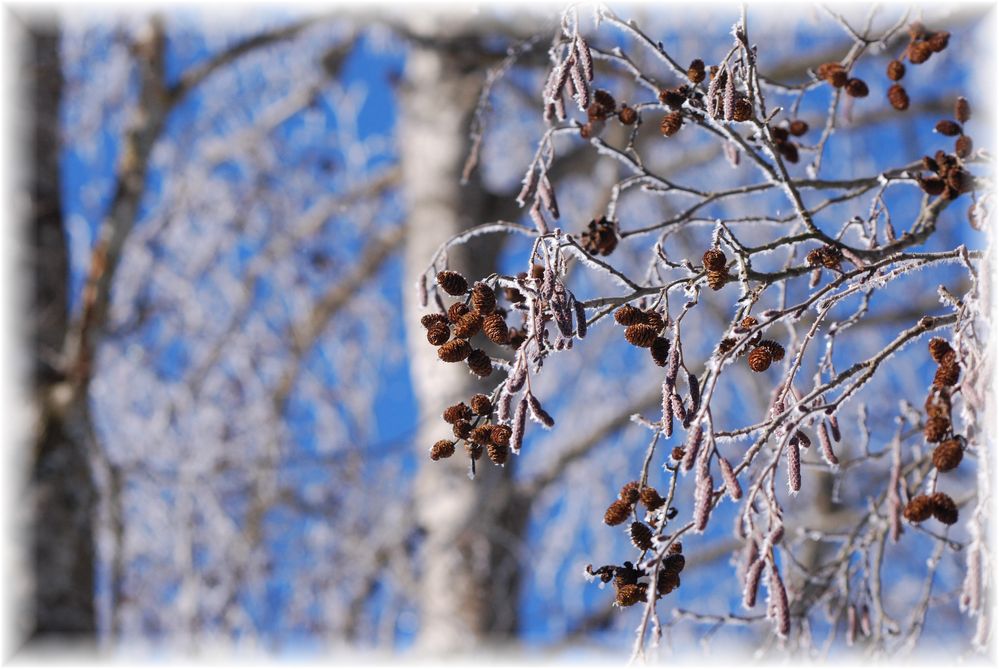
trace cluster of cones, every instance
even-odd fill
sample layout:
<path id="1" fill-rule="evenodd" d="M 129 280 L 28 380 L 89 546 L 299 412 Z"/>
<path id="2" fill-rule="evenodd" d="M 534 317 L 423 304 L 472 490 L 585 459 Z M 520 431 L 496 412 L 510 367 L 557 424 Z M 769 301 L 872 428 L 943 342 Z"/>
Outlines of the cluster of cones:
<path id="1" fill-rule="evenodd" d="M 751 370 L 755 372 L 765 372 L 773 362 L 778 362 L 784 358 L 785 350 L 781 344 L 773 340 L 766 340 L 762 338 L 762 333 L 757 332 L 752 339 L 737 352 L 738 356 L 744 354 L 748 351 L 747 362 Z M 744 334 L 757 325 L 758 321 L 755 317 L 745 316 L 734 330 L 735 334 Z M 730 351 L 736 346 L 737 340 L 733 337 L 726 337 L 719 344 L 719 353 L 724 354 Z"/>
<path id="2" fill-rule="evenodd" d="M 452 457 L 457 442 L 464 441 L 466 451 L 473 462 L 480 459 L 485 451 L 493 464 L 504 465 L 509 457 L 512 429 L 506 425 L 488 422 L 493 410 L 493 405 L 489 397 L 483 394 L 476 394 L 470 400 L 470 405 L 463 402 L 448 407 L 443 413 L 444 420 L 452 426 L 455 440 L 444 439 L 437 442 L 431 447 L 430 454 L 432 461 Z"/>
<path id="3" fill-rule="evenodd" d="M 643 310 L 630 305 L 624 305 L 615 311 L 614 316 L 616 322 L 625 327 L 624 337 L 633 346 L 649 349 L 653 359 L 658 366 L 666 367 L 670 342 L 660 335 L 666 326 L 666 322 L 658 312 L 653 309 Z"/>
<path id="4" fill-rule="evenodd" d="M 598 219 L 591 220 L 585 232 L 581 235 L 582 248 L 592 255 L 608 256 L 615 250 L 618 243 L 617 226 L 616 222 L 608 220 L 605 216 Z"/>
<path id="5" fill-rule="evenodd" d="M 592 102 L 587 108 L 587 122 L 580 129 L 580 135 L 585 139 L 598 136 L 603 130 L 608 119 L 614 116 L 623 124 L 629 126 L 635 124 L 638 120 L 638 111 L 624 103 L 619 106 L 613 96 L 606 90 L 598 89 L 594 91 Z"/>
<path id="6" fill-rule="evenodd" d="M 970 175 L 964 168 L 963 160 L 969 157 L 973 149 L 973 143 L 970 137 L 965 134 L 963 124 L 970 120 L 970 106 L 965 98 L 959 97 L 955 104 L 955 119 L 942 119 L 935 125 L 935 131 L 943 136 L 956 137 L 954 154 L 949 154 L 941 150 L 936 152 L 934 157 L 924 156 L 922 160 L 923 169 L 932 173 L 929 177 L 918 176 L 917 180 L 922 190 L 930 195 L 942 195 L 949 200 L 954 200 L 961 194 L 971 190 L 972 182 Z"/>
<path id="7" fill-rule="evenodd" d="M 603 583 L 614 581 L 616 592 L 615 605 L 624 607 L 648 600 L 648 590 L 653 571 L 634 566 L 631 562 L 624 562 L 622 566 L 606 565 L 594 570 L 591 565 L 586 566 L 587 575 L 599 577 Z M 604 523 L 613 526 L 620 525 L 632 518 L 638 504 L 644 505 L 650 516 L 665 505 L 665 500 L 655 488 L 633 481 L 622 487 L 618 497 L 605 512 Z M 659 564 L 656 580 L 656 598 L 670 593 L 681 585 L 679 576 L 685 565 L 685 559 L 682 553 L 682 544 L 675 542 L 669 548 L 666 555 Z M 633 546 L 644 552 L 653 549 L 654 529 L 646 523 L 634 519 L 627 530 Z M 665 515 L 668 520 L 676 517 L 676 510 L 670 507 Z M 647 576 L 648 581 L 639 581 Z"/>
<path id="8" fill-rule="evenodd" d="M 925 403 L 927 418 L 924 430 L 924 436 L 928 443 L 937 443 L 932 455 L 933 466 L 940 472 L 947 472 L 957 468 L 963 458 L 963 439 L 954 433 L 951 412 L 951 393 L 960 376 L 960 369 L 956 353 L 947 341 L 940 338 L 932 338 L 929 343 L 930 355 L 938 365 L 931 388 Z M 904 517 L 911 522 L 917 523 L 926 520 L 931 516 L 948 525 L 956 523 L 958 518 L 958 507 L 949 496 L 940 491 L 930 495 L 917 495 L 910 500 L 903 513 Z"/>

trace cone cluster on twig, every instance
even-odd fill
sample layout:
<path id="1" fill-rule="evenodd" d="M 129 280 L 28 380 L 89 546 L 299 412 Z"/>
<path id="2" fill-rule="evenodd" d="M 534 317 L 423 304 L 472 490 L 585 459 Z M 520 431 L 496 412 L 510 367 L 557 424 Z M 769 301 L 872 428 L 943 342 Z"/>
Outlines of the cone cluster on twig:
<path id="1" fill-rule="evenodd" d="M 581 242 L 584 250 L 593 255 L 608 256 L 615 250 L 618 243 L 617 222 L 609 221 L 606 217 L 602 217 L 598 220 L 592 219 L 581 236 Z"/>
<path id="2" fill-rule="evenodd" d="M 666 327 L 666 322 L 658 312 L 652 309 L 643 310 L 631 305 L 624 305 L 615 311 L 614 318 L 621 325 L 625 327 L 624 335 L 627 342 L 637 347 L 650 349 L 651 356 L 656 364 L 662 367 L 666 366 L 670 345 L 670 341 L 660 335 Z"/>
<path id="3" fill-rule="evenodd" d="M 939 472 L 946 472 L 957 468 L 963 458 L 963 438 L 954 434 L 951 413 L 951 393 L 960 376 L 960 367 L 957 361 L 957 353 L 945 339 L 934 337 L 929 341 L 928 346 L 931 357 L 938 365 L 931 388 L 926 399 L 925 408 L 927 416 L 924 428 L 924 437 L 928 443 L 937 444 L 932 454 L 932 463 Z"/>

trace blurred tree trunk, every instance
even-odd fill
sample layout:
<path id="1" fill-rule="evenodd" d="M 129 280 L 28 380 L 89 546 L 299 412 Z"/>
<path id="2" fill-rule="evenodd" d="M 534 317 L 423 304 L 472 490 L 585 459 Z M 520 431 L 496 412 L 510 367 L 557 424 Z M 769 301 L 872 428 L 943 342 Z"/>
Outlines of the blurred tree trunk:
<path id="1" fill-rule="evenodd" d="M 484 74 L 483 50 L 474 33 L 462 33 L 460 27 L 442 22 L 429 25 L 426 32 L 412 26 L 419 37 L 408 58 L 400 105 L 399 138 L 407 212 L 403 325 L 406 329 L 413 385 L 419 404 L 419 428 L 416 445 L 421 461 L 413 504 L 424 536 L 417 587 L 421 625 L 416 645 L 420 651 L 437 654 L 505 644 L 517 633 L 518 557 L 525 515 L 512 486 L 512 462 L 500 469 L 484 458 L 478 462 L 476 480 L 468 479 L 468 459 L 461 446 L 452 459 L 432 463 L 426 453 L 436 440 L 454 437 L 440 414 L 447 405 L 468 400 L 474 392 L 488 392 L 498 379 L 496 373 L 484 383 L 472 376 L 464 364 L 446 365 L 439 360 L 418 320 L 426 311 L 420 306 L 415 283 L 440 244 L 457 232 L 495 216 L 488 211 L 489 196 L 475 177 L 464 187 L 459 182 L 468 147 L 468 128 Z M 470 281 L 494 272 L 498 247 L 495 238 L 478 238 L 451 253 L 449 268 L 465 273 Z"/>
<path id="2" fill-rule="evenodd" d="M 84 441 L 86 413 L 81 393 L 65 376 L 60 358 L 68 330 L 69 263 L 62 211 L 59 153 L 61 149 L 59 110 L 62 96 L 62 73 L 60 57 L 60 30 L 55 20 L 33 22 L 25 39 L 25 98 L 29 103 L 27 114 L 19 120 L 32 142 L 27 168 L 29 264 L 33 285 L 29 338 L 32 353 L 31 394 L 36 403 L 33 452 L 29 465 L 28 518 L 30 589 L 26 604 L 30 612 L 20 621 L 28 638 L 48 638 L 56 636 L 92 637 L 96 629 L 94 598 L 94 509 L 96 497 Z"/>

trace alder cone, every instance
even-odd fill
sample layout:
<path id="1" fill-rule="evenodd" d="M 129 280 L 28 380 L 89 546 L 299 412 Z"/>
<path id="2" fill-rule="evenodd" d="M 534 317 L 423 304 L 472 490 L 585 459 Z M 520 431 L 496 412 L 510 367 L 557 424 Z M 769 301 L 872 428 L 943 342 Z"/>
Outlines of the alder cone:
<path id="1" fill-rule="evenodd" d="M 640 481 L 633 481 L 623 485 L 619 493 L 619 499 L 624 501 L 633 506 L 640 498 Z"/>
<path id="2" fill-rule="evenodd" d="M 962 129 L 960 125 L 954 121 L 947 119 L 942 119 L 935 124 L 935 131 L 940 134 L 947 136 L 956 136 L 962 134 Z"/>
<path id="3" fill-rule="evenodd" d="M 705 67 L 704 62 L 700 59 L 695 59 L 690 64 L 687 71 L 688 80 L 695 84 L 701 83 L 705 78 Z"/>
<path id="4" fill-rule="evenodd" d="M 641 310 L 631 305 L 624 305 L 615 311 L 614 316 L 615 320 L 621 325 L 628 326 L 645 323 L 646 319 L 645 313 Z"/>
<path id="5" fill-rule="evenodd" d="M 798 137 L 802 136 L 808 132 L 809 128 L 808 124 L 804 120 L 797 119 L 790 122 L 788 130 L 791 135 Z"/>
<path id="6" fill-rule="evenodd" d="M 745 316 L 740 322 L 740 327 L 745 330 L 747 330 L 758 325 L 758 319 L 752 316 Z"/>
<path id="7" fill-rule="evenodd" d="M 936 416 L 943 417 L 950 421 L 951 405 L 949 390 L 945 388 L 941 388 L 930 392 L 926 399 L 924 407 L 928 416 L 932 417 Z"/>
<path id="8" fill-rule="evenodd" d="M 785 142 L 777 145 L 777 148 L 787 161 L 791 163 L 795 163 L 799 162 L 799 154 L 797 145 L 792 142 Z"/>
<path id="9" fill-rule="evenodd" d="M 641 522 L 636 522 L 631 523 L 629 534 L 633 545 L 641 550 L 649 550 L 652 546 L 652 532 L 651 528 Z"/>
<path id="10" fill-rule="evenodd" d="M 920 177 L 916 179 L 921 189 L 926 193 L 933 196 L 940 195 L 944 190 L 946 185 L 944 181 L 937 177 L 932 177 L 924 179 Z"/>
<path id="11" fill-rule="evenodd" d="M 612 526 L 618 525 L 626 521 L 629 517 L 631 513 L 631 505 L 625 501 L 620 499 L 614 501 L 608 508 L 605 513 L 604 520 L 605 524 Z"/>
<path id="12" fill-rule="evenodd" d="M 451 335 L 450 329 L 446 324 L 437 322 L 432 325 L 427 331 L 427 339 L 430 344 L 436 346 L 441 346 L 449 340 Z"/>
<path id="13" fill-rule="evenodd" d="M 755 347 L 749 354 L 748 359 L 748 363 L 751 369 L 755 372 L 762 372 L 767 370 L 771 364 L 772 358 L 770 351 L 766 348 L 762 347 Z"/>
<path id="14" fill-rule="evenodd" d="M 430 456 L 433 461 L 451 457 L 455 453 L 454 443 L 449 440 L 439 440 L 431 447 Z"/>
<path id="15" fill-rule="evenodd" d="M 508 458 L 509 454 L 509 449 L 508 445 L 499 445 L 492 443 L 487 446 L 487 453 L 490 460 L 497 465 L 504 465 Z"/>
<path id="16" fill-rule="evenodd" d="M 671 457 L 678 462 L 683 460 L 685 453 L 684 447 L 677 446 L 672 449 L 671 453 Z"/>
<path id="17" fill-rule="evenodd" d="M 473 396 L 470 401 L 471 405 L 471 411 L 480 416 L 487 416 L 491 413 L 493 408 L 490 398 L 486 395 L 480 393 Z"/>
<path id="18" fill-rule="evenodd" d="M 929 36 L 926 41 L 930 49 L 935 53 L 941 52 L 946 49 L 949 43 L 950 33 L 945 31 L 938 31 Z"/>
<path id="19" fill-rule="evenodd" d="M 490 438 L 491 443 L 501 446 L 508 446 L 512 435 L 512 428 L 506 425 L 494 425 L 491 427 Z"/>
<path id="20" fill-rule="evenodd" d="M 848 76 L 843 65 L 837 62 L 829 62 L 821 65 L 815 70 L 818 77 L 824 79 L 833 86 L 839 88 L 847 84 Z"/>
<path id="21" fill-rule="evenodd" d="M 743 122 L 751 120 L 753 116 L 753 110 L 752 103 L 746 98 L 740 97 L 735 102 L 733 106 L 733 120 L 739 122 Z"/>
<path id="22" fill-rule="evenodd" d="M 952 386 L 958 382 L 960 375 L 960 366 L 955 362 L 945 362 L 938 367 L 933 380 L 933 386 L 937 387 Z"/>
<path id="23" fill-rule="evenodd" d="M 867 97 L 869 93 L 869 89 L 866 82 L 858 78 L 851 78 L 846 84 L 846 93 L 852 97 L 858 98 Z"/>
<path id="24" fill-rule="evenodd" d="M 913 523 L 918 523 L 927 520 L 933 513 L 934 505 L 929 496 L 923 495 L 918 495 L 910 500 L 903 511 L 903 515 L 905 519 Z"/>
<path id="25" fill-rule="evenodd" d="M 621 123 L 625 125 L 633 125 L 638 119 L 638 113 L 634 108 L 624 105 L 618 113 L 618 118 Z"/>
<path id="26" fill-rule="evenodd" d="M 952 525 L 956 523 L 958 519 L 958 509 L 953 499 L 948 495 L 942 492 L 938 492 L 933 494 L 930 498 L 932 506 L 932 515 L 941 522 L 948 525 Z"/>
<path id="27" fill-rule="evenodd" d="M 489 285 L 478 281 L 474 286 L 472 292 L 472 304 L 477 311 L 484 316 L 492 313 L 496 307 L 496 298 L 495 293 Z"/>
<path id="28" fill-rule="evenodd" d="M 445 362 L 454 363 L 459 362 L 469 357 L 471 352 L 471 348 L 467 341 L 463 339 L 452 339 L 438 348 L 438 355 L 441 360 Z"/>
<path id="29" fill-rule="evenodd" d="M 653 511 L 663 505 L 666 501 L 661 496 L 656 489 L 650 486 L 646 486 L 641 490 L 640 497 L 641 502 L 649 511 Z"/>
<path id="30" fill-rule="evenodd" d="M 775 341 L 771 340 L 763 340 L 758 345 L 759 347 L 767 350 L 771 357 L 772 361 L 776 362 L 782 360 L 785 354 L 785 351 L 782 345 Z"/>
<path id="31" fill-rule="evenodd" d="M 920 64 L 926 62 L 933 53 L 933 50 L 927 42 L 922 40 L 918 40 L 910 43 L 906 51 L 906 55 L 911 63 L 916 64 Z"/>
<path id="32" fill-rule="evenodd" d="M 491 443 L 492 430 L 490 425 L 480 425 L 473 429 L 469 437 L 470 441 L 477 444 L 484 445 Z"/>
<path id="33" fill-rule="evenodd" d="M 720 271 L 708 271 L 706 276 L 707 284 L 712 290 L 717 291 L 722 289 L 728 280 L 729 276 L 726 270 Z"/>
<path id="34" fill-rule="evenodd" d="M 488 339 L 494 343 L 499 344 L 505 344 L 509 342 L 509 329 L 503 316 L 497 313 L 493 313 L 485 317 L 483 322 L 482 329 Z"/>
<path id="35" fill-rule="evenodd" d="M 899 81 L 905 76 L 905 66 L 900 60 L 893 60 L 888 63 L 887 70 L 887 77 L 893 81 Z"/>
<path id="36" fill-rule="evenodd" d="M 961 134 L 955 142 L 955 154 L 962 159 L 969 157 L 971 155 L 973 148 L 973 141 L 969 136 Z"/>
<path id="37" fill-rule="evenodd" d="M 660 572 L 657 578 L 657 590 L 658 594 L 665 596 L 680 587 L 680 579 L 678 574 L 661 571 Z"/>
<path id="38" fill-rule="evenodd" d="M 719 354 L 723 355 L 727 353 L 732 350 L 735 346 L 738 341 L 734 338 L 730 337 L 726 337 L 721 340 L 718 345 L 718 350 Z"/>
<path id="39" fill-rule="evenodd" d="M 661 570 L 669 573 L 678 574 L 682 572 L 685 566 L 685 558 L 682 554 L 682 545 L 678 544 L 673 544 L 670 548 L 670 552 L 664 559 L 661 566 Z"/>
<path id="40" fill-rule="evenodd" d="M 961 462 L 963 455 L 963 450 L 959 439 L 949 439 L 939 444 L 935 449 L 932 456 L 933 465 L 939 472 L 946 472 L 955 469 Z"/>
<path id="41" fill-rule="evenodd" d="M 924 431 L 924 436 L 927 442 L 934 443 L 941 442 L 951 429 L 951 423 L 950 419 L 942 416 L 932 416 L 927 419 Z"/>
<path id="42" fill-rule="evenodd" d="M 462 295 L 467 292 L 468 288 L 467 280 L 460 273 L 452 271 L 440 271 L 437 276 L 437 283 L 448 295 L 457 296 Z"/>
<path id="43" fill-rule="evenodd" d="M 435 313 L 425 314 L 421 319 L 421 324 L 428 330 L 436 324 L 440 323 L 441 324 L 448 325 L 448 319 L 445 314 Z"/>
<path id="44" fill-rule="evenodd" d="M 644 584 L 631 584 L 620 587 L 617 591 L 615 602 L 618 606 L 624 607 L 628 607 L 646 599 L 647 586 Z"/>
<path id="45" fill-rule="evenodd" d="M 674 135 L 678 132 L 682 125 L 683 119 L 681 112 L 677 111 L 673 111 L 665 115 L 660 124 L 660 130 L 664 136 L 669 137 Z"/>
<path id="46" fill-rule="evenodd" d="M 644 312 L 643 311 L 644 317 L 643 323 L 652 327 L 658 332 L 662 330 L 665 326 L 665 322 L 660 314 L 654 310 L 649 310 Z"/>
<path id="47" fill-rule="evenodd" d="M 482 326 L 483 322 L 482 316 L 476 311 L 470 311 L 462 316 L 454 326 L 454 332 L 455 336 L 464 339 L 469 339 L 479 332 Z"/>
<path id="48" fill-rule="evenodd" d="M 657 330 L 652 326 L 645 324 L 636 324 L 627 327 L 625 331 L 625 337 L 628 342 L 634 346 L 647 348 L 652 346 L 657 337 Z"/>
<path id="49" fill-rule="evenodd" d="M 970 120 L 971 114 L 970 105 L 965 97 L 959 97 L 955 103 L 955 117 L 957 121 L 963 124 Z"/>
<path id="50" fill-rule="evenodd" d="M 456 421 L 453 425 L 453 433 L 457 439 L 468 439 L 470 436 L 473 428 L 467 420 L 463 419 Z"/>
<path id="51" fill-rule="evenodd" d="M 471 371 L 479 377 L 487 377 L 492 374 L 493 368 L 490 356 L 480 349 L 471 350 L 467 359 L 468 365 Z"/>
<path id="52" fill-rule="evenodd" d="M 469 313 L 469 308 L 464 304 L 460 302 L 456 302 L 449 307 L 448 312 L 448 318 L 452 324 L 457 324 L 463 316 Z"/>
<path id="53" fill-rule="evenodd" d="M 947 340 L 939 337 L 933 337 L 928 343 L 929 352 L 933 360 L 938 364 L 943 363 L 946 356 L 953 351 L 953 349 Z"/>
<path id="54" fill-rule="evenodd" d="M 669 340 L 662 337 L 656 337 L 650 348 L 651 354 L 654 361 L 657 366 L 664 367 L 668 364 L 668 356 L 670 344 Z"/>
<path id="55" fill-rule="evenodd" d="M 704 253 L 702 259 L 703 265 L 706 270 L 713 271 L 722 271 L 726 269 L 727 257 L 720 249 L 712 248 Z"/>
<path id="56" fill-rule="evenodd" d="M 473 417 L 471 409 L 463 402 L 447 407 L 443 413 L 443 418 L 448 424 L 453 424 L 460 420 L 469 420 Z"/>
<path id="57" fill-rule="evenodd" d="M 888 90 L 887 94 L 889 101 L 893 108 L 899 111 L 905 111 L 910 106 L 910 100 L 905 88 L 899 84 L 893 84 Z"/>

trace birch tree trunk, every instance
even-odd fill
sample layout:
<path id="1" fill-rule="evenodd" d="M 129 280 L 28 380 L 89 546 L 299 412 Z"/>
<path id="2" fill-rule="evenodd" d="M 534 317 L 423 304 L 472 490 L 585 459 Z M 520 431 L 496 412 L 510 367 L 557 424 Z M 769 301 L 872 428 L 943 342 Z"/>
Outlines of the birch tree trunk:
<path id="1" fill-rule="evenodd" d="M 465 364 L 443 364 L 418 321 L 423 312 L 414 284 L 441 243 L 461 230 L 489 219 L 488 196 L 474 178 L 467 186 L 460 186 L 461 168 L 467 154 L 469 121 L 483 80 L 481 49 L 475 49 L 476 37 L 460 35 L 456 26 L 435 22 L 421 44 L 414 45 L 407 62 L 405 87 L 400 96 L 399 142 L 408 215 L 405 255 L 404 315 L 413 385 L 419 404 L 419 429 L 415 446 L 421 458 L 414 503 L 424 538 L 418 587 L 421 625 L 416 644 L 419 651 L 434 654 L 465 651 L 491 644 L 500 646 L 517 631 L 518 551 L 525 513 L 512 487 L 512 462 L 502 469 L 483 459 L 478 462 L 476 480 L 468 479 L 468 458 L 460 447 L 453 458 L 431 463 L 427 454 L 435 440 L 454 437 L 440 415 L 444 408 L 495 385 L 496 374 L 483 383 L 470 374 Z M 449 265 L 472 280 L 493 271 L 498 248 L 495 241 L 479 238 L 451 254 Z"/>

